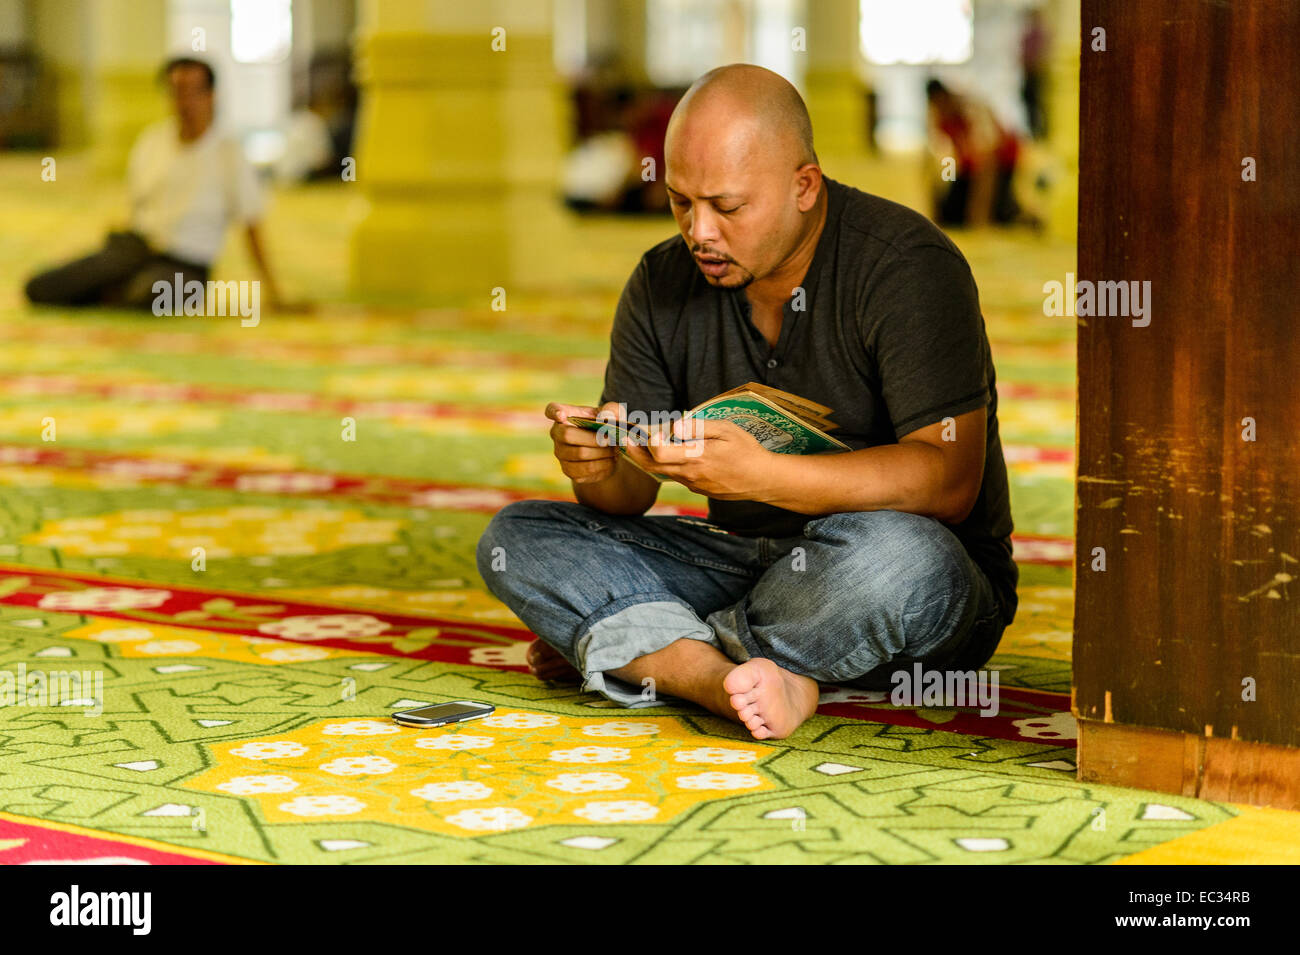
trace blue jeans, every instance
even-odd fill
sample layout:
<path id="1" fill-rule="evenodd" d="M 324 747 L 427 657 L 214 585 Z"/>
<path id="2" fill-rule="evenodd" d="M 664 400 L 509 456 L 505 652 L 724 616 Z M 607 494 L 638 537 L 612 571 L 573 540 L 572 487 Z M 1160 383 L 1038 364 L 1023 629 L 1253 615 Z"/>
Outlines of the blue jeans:
<path id="1" fill-rule="evenodd" d="M 978 670 L 991 657 L 1005 626 L 990 583 L 949 529 L 932 518 L 891 510 L 838 513 L 808 521 L 800 537 L 772 538 L 736 536 L 701 519 L 663 516 L 612 516 L 576 503 L 525 500 L 507 506 L 494 517 L 477 545 L 478 567 L 488 587 L 539 637 L 563 655 L 584 677 L 584 686 L 628 707 L 656 705 L 641 689 L 609 675 L 634 660 L 685 638 L 706 642 L 737 663 L 764 656 L 790 671 L 826 683 L 889 690 L 891 672 L 921 662 L 928 669 Z"/>

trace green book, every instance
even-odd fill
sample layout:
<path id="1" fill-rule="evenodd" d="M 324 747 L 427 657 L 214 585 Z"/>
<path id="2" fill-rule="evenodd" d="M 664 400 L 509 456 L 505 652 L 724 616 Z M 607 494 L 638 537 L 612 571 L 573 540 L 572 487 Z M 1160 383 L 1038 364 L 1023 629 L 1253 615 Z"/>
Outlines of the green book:
<path id="1" fill-rule="evenodd" d="M 815 417 L 798 411 L 787 402 L 780 402 L 753 389 L 753 385 L 745 385 L 740 389 L 710 399 L 688 412 L 685 417 L 730 421 L 749 433 L 768 451 L 789 454 L 816 454 L 850 450 L 848 446 L 826 433 L 827 427 L 834 428 L 822 415 Z"/>

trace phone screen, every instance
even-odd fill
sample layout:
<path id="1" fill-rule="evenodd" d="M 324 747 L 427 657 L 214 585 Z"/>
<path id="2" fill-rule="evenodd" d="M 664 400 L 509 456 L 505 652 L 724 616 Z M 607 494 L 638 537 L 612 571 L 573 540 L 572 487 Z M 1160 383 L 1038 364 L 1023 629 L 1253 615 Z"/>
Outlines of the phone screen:
<path id="1" fill-rule="evenodd" d="M 411 710 L 403 711 L 397 715 L 408 718 L 419 719 L 444 719 L 474 713 L 482 713 L 492 708 L 484 704 L 464 703 L 444 703 Z"/>
<path id="2" fill-rule="evenodd" d="M 647 446 L 649 442 L 649 432 L 635 424 L 629 424 L 625 427 L 615 422 L 575 416 L 570 416 L 567 420 L 569 424 L 590 431 L 599 433 L 604 429 L 609 429 L 603 433 L 613 438 L 614 445 L 622 447 L 630 443 L 640 446 Z"/>

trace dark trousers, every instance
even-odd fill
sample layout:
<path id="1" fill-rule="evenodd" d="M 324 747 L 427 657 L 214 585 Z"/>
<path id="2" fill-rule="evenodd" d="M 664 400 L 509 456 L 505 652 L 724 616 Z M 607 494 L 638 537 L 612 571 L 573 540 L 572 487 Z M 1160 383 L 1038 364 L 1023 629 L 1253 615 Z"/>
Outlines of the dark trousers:
<path id="1" fill-rule="evenodd" d="M 1022 86 L 1022 99 L 1025 106 L 1029 130 L 1034 139 L 1041 140 L 1046 138 L 1047 132 L 1044 98 L 1044 72 L 1035 70 L 1026 70 Z"/>
<path id="2" fill-rule="evenodd" d="M 970 200 L 972 185 L 970 175 L 962 175 L 952 182 L 938 202 L 938 222 L 942 225 L 965 225 L 970 217 Z M 1021 210 L 1014 196 L 1012 185 L 1014 167 L 1000 166 L 997 171 L 989 218 L 993 223 L 1004 224 L 1014 222 L 1019 218 Z"/>
<path id="3" fill-rule="evenodd" d="M 53 269 L 37 274 L 28 281 L 25 291 L 31 303 L 68 306 L 113 305 L 129 308 L 151 309 L 155 296 L 153 285 L 159 281 L 173 283 L 178 272 L 183 283 L 193 280 L 206 283 L 210 271 L 207 266 L 184 261 L 155 252 L 139 234 L 132 232 L 110 232 L 101 250 Z"/>

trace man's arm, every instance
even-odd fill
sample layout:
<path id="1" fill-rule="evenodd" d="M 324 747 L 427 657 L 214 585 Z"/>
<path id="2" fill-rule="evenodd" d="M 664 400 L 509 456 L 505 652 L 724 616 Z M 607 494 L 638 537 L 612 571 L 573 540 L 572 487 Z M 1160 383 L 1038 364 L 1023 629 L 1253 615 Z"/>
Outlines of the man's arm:
<path id="1" fill-rule="evenodd" d="M 627 462 L 619 455 L 612 475 L 601 482 L 587 483 L 573 481 L 573 488 L 577 502 L 609 514 L 637 516 L 645 513 L 656 501 L 660 486 L 659 482 Z"/>
<path id="2" fill-rule="evenodd" d="M 897 443 L 841 453 L 799 456 L 769 452 L 740 427 L 724 421 L 680 421 L 674 430 L 688 441 L 682 444 L 655 443 L 649 449 L 633 448 L 629 451 L 638 462 L 683 484 L 691 490 L 720 500 L 754 500 L 808 515 L 822 515 L 840 512 L 891 509 L 932 517 L 952 525 L 969 516 L 982 486 L 986 436 L 986 413 L 982 408 L 956 417 L 950 426 L 939 422 L 904 435 Z"/>
<path id="3" fill-rule="evenodd" d="M 776 455 L 766 502 L 804 514 L 825 514 L 843 511 L 890 509 L 929 516 L 949 524 L 961 523 L 971 512 L 982 486 L 986 443 L 986 410 L 981 408 L 956 417 L 949 427 L 941 421 L 903 436 L 898 443 L 839 454 L 804 456 Z M 946 429 L 953 440 L 943 440 Z"/>
<path id="4" fill-rule="evenodd" d="M 243 224 L 249 254 L 255 264 L 264 288 L 267 305 L 276 311 L 302 312 L 312 310 L 307 302 L 288 303 L 282 296 L 282 290 L 271 267 L 261 226 L 266 212 L 265 190 L 254 168 L 245 158 L 241 149 L 233 141 L 226 144 L 225 188 L 229 203 L 229 211 L 233 221 Z"/>
<path id="5" fill-rule="evenodd" d="M 280 300 L 279 289 L 269 265 L 266 255 L 258 223 L 247 223 L 246 228 L 246 237 L 249 253 L 255 264 L 266 290 L 268 303 L 273 307 L 277 307 Z"/>
<path id="6" fill-rule="evenodd" d="M 310 311 L 311 305 L 305 302 L 288 303 L 282 298 L 279 286 L 272 271 L 267 257 L 259 223 L 251 222 L 246 225 L 246 237 L 250 256 L 254 261 L 266 290 L 267 303 L 269 307 L 278 311 L 297 312 Z"/>

